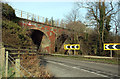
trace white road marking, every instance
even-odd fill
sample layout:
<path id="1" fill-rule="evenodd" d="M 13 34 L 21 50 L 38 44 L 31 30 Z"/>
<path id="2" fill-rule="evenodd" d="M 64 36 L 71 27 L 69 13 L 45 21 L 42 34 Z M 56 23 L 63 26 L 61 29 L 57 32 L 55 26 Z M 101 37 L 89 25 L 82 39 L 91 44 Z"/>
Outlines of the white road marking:
<path id="1" fill-rule="evenodd" d="M 69 66 L 61 63 L 57 63 L 52 61 L 46 61 L 52 63 L 57 64 L 68 67 L 81 70 L 87 72 L 91 73 L 102 76 L 103 77 L 108 77 L 108 76 L 100 74 L 90 71 L 83 69 L 82 69 L 75 67 Z"/>

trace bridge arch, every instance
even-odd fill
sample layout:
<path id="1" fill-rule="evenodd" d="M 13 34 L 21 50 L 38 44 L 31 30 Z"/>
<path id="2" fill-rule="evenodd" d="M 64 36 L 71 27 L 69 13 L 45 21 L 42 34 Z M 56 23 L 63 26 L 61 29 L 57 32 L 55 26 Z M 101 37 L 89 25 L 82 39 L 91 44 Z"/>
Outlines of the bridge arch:
<path id="1" fill-rule="evenodd" d="M 32 30 L 38 30 L 42 32 L 48 37 L 48 36 L 45 31 L 42 30 L 38 28 L 33 28 L 35 27 L 29 29 Z"/>
<path id="2" fill-rule="evenodd" d="M 47 33 L 39 29 L 35 28 L 32 28 L 30 29 L 31 33 L 31 37 L 35 45 L 37 45 L 37 50 L 41 52 L 45 52 L 49 53 L 49 47 L 51 43 L 49 39 L 47 34 L 45 34 Z"/>
<path id="3" fill-rule="evenodd" d="M 66 34 L 62 34 L 58 36 L 55 42 L 55 52 L 58 52 L 59 50 L 62 46 L 66 40 L 69 36 Z"/>

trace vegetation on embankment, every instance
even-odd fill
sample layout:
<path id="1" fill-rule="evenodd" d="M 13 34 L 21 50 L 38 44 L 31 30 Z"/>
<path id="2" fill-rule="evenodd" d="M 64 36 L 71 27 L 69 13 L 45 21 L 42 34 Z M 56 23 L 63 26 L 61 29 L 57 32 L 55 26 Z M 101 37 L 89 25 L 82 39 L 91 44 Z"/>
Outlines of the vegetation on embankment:
<path id="1" fill-rule="evenodd" d="M 44 66 L 40 66 L 40 61 L 42 61 L 38 58 L 37 54 L 35 55 L 31 55 L 31 56 L 26 54 L 24 55 L 22 55 L 21 61 L 21 65 L 26 69 L 28 69 L 26 70 L 32 74 L 33 75 L 28 75 L 30 74 L 26 73 L 26 71 L 22 69 L 22 71 L 26 77 L 33 77 L 31 76 L 40 77 L 47 78 L 48 79 L 49 78 L 50 79 L 51 77 L 50 73 L 46 70 Z"/>
<path id="2" fill-rule="evenodd" d="M 9 5 L 6 3 L 2 3 L 2 40 L 3 44 L 14 45 L 15 47 L 28 46 L 34 45 L 32 41 L 32 40 L 28 34 L 27 29 L 23 28 L 20 28 L 22 27 L 18 25 L 19 18 L 16 17 L 14 9 Z"/>

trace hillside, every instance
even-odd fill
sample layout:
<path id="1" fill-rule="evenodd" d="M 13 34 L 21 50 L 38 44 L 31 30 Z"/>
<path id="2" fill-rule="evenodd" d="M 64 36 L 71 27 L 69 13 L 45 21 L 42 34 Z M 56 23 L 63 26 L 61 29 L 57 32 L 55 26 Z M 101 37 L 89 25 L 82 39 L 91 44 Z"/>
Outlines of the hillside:
<path id="1" fill-rule="evenodd" d="M 6 3 L 2 3 L 2 8 L 3 6 L 2 11 L 2 38 L 3 44 L 13 45 L 14 46 L 18 47 L 25 46 L 29 46 L 34 45 L 31 38 L 30 37 L 27 30 L 28 29 L 22 28 L 18 25 L 19 18 L 16 17 L 14 9 Z"/>

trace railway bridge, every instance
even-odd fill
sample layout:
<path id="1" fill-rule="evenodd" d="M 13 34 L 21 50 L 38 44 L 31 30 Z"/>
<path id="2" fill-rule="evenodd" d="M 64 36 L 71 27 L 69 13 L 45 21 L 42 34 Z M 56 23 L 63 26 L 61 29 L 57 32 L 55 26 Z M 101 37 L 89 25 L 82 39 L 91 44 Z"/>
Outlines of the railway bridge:
<path id="1" fill-rule="evenodd" d="M 18 18 L 20 18 L 19 23 L 20 26 L 28 29 L 31 31 L 31 37 L 34 43 L 38 46 L 38 50 L 42 51 L 43 52 L 54 53 L 58 51 L 59 51 L 60 48 L 64 46 L 63 45 L 67 39 L 70 34 L 71 36 L 72 31 L 69 29 L 63 28 L 58 26 L 58 21 L 56 25 L 54 21 L 54 24 L 51 20 L 49 24 L 47 21 L 47 23 L 44 21 L 48 19 L 42 18 L 43 22 L 40 21 L 40 16 L 35 17 L 35 15 L 33 14 L 28 14 L 28 12 L 26 12 L 15 10 L 15 12 Z M 18 14 L 19 12 L 19 16 Z"/>

